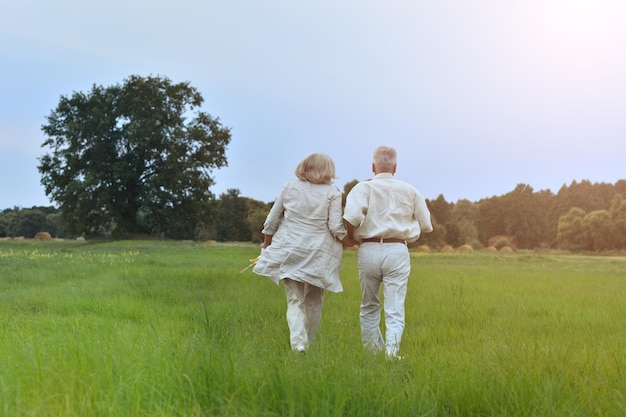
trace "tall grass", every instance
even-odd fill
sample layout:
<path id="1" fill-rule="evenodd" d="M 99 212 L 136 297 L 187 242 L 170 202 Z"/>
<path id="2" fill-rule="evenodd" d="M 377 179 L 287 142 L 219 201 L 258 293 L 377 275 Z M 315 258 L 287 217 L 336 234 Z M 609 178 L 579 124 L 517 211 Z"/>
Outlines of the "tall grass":
<path id="1" fill-rule="evenodd" d="M 345 252 L 342 272 L 343 294 L 327 293 L 318 339 L 306 355 L 296 355 L 289 349 L 284 290 L 267 279 L 242 270 L 259 251 L 255 246 L 208 245 L 185 242 L 123 242 L 94 244 L 73 242 L 25 242 L 0 242 L 0 416 L 621 416 L 626 415 L 626 263 L 623 259 L 540 255 L 414 255 L 407 304 L 407 326 L 402 346 L 403 361 L 391 361 L 361 348 L 358 319 L 359 293 L 355 252 Z"/>

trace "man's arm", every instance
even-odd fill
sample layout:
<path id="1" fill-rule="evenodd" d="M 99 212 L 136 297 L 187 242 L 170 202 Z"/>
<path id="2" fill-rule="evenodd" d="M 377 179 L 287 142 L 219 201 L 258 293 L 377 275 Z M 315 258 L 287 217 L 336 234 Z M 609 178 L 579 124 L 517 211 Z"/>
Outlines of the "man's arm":
<path id="1" fill-rule="evenodd" d="M 421 231 L 425 233 L 432 232 L 433 228 L 431 220 L 431 215 L 424 198 L 418 192 L 418 197 L 416 202 L 414 215 L 419 224 Z"/>

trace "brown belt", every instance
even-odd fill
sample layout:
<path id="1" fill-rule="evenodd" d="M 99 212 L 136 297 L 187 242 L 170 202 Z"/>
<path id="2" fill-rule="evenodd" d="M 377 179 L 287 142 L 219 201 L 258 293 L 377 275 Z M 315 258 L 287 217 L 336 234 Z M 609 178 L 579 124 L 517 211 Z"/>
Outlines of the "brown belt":
<path id="1" fill-rule="evenodd" d="M 378 243 L 401 243 L 406 244 L 406 240 L 402 239 L 394 238 L 367 238 L 360 241 L 363 243 L 369 243 L 373 242 Z"/>

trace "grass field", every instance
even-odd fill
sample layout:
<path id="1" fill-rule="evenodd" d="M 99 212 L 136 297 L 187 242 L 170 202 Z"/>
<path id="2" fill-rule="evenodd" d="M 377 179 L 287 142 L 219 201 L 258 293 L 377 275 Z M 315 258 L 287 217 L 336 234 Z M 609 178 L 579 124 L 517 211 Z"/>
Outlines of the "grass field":
<path id="1" fill-rule="evenodd" d="M 402 346 L 403 361 L 391 361 L 361 348 L 358 319 L 359 293 L 355 252 L 345 252 L 342 272 L 343 294 L 327 294 L 318 340 L 304 356 L 289 351 L 284 291 L 267 279 L 242 270 L 258 252 L 258 247 L 246 245 L 211 245 L 186 242 L 132 241 L 103 243 L 10 241 L 0 243 L 0 416 L 499 416 L 626 416 L 626 259 L 542 254 L 489 255 L 414 254 L 407 304 L 407 326 Z"/>

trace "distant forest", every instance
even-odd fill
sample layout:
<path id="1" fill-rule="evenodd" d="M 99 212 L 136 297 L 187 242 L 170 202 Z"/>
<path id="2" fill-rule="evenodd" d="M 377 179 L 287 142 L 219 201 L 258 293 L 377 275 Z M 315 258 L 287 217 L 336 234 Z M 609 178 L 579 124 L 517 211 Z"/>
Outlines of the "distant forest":
<path id="1" fill-rule="evenodd" d="M 609 251 L 626 249 L 626 180 L 620 180 L 615 183 L 594 183 L 585 180 L 562 186 L 556 194 L 548 190 L 535 191 L 528 184 L 518 184 L 514 190 L 506 194 L 483 199 L 474 202 L 463 199 L 456 202 L 448 202 L 443 195 L 427 202 L 433 220 L 434 232 L 422 236 L 413 246 L 425 245 L 434 250 L 448 246 L 456 248 L 466 244 L 477 250 L 489 246 L 508 246 L 514 249 L 556 248 L 573 251 Z M 241 196 L 239 189 L 231 189 L 213 200 L 212 215 L 209 219 L 196 219 L 195 240 L 236 241 L 260 242 L 262 225 L 272 204 Z M 38 206 L 27 209 L 17 207 L 0 211 L 0 239 L 32 238 L 42 231 L 54 238 L 72 239 L 78 237 L 67 234 L 61 211 L 53 207 Z M 359 182 L 355 180 L 344 186 L 344 196 Z M 107 231 L 103 230 L 98 237 L 107 237 Z M 169 236 L 152 236 L 164 238 Z"/>

